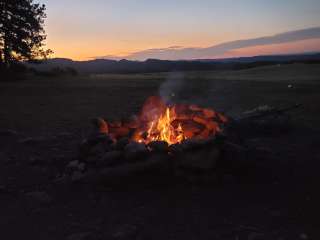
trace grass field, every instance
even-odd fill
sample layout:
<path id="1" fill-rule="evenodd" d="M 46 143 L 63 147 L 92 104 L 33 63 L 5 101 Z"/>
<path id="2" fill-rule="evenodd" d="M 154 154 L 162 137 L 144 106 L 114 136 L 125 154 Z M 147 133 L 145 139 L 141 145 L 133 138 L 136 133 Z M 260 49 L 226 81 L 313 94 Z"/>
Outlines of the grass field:
<path id="1" fill-rule="evenodd" d="M 241 112 L 258 106 L 267 104 L 278 107 L 299 103 L 303 104 L 303 109 L 294 116 L 297 120 L 301 119 L 301 123 L 318 127 L 319 115 L 319 106 L 315 103 L 320 102 L 320 82 L 319 65 L 286 65 L 282 67 L 273 66 L 239 71 L 219 72 L 162 73 L 156 74 L 116 75 L 83 76 L 70 78 L 38 78 L 17 82 L 6 82 L 0 83 L 0 107 L 2 111 L 0 115 L 0 127 L 14 129 L 23 132 L 44 133 L 49 133 L 58 129 L 70 131 L 77 131 L 85 126 L 90 118 L 98 116 L 109 118 L 122 118 L 138 112 L 141 105 L 148 96 L 159 94 L 169 97 L 174 92 L 175 96 L 169 98 L 173 101 L 184 101 L 196 103 L 212 107 L 233 117 L 238 116 Z M 288 89 L 289 84 L 294 86 Z"/>
<path id="2" fill-rule="evenodd" d="M 208 237 L 212 239 L 318 239 L 318 220 L 319 200 L 318 187 L 319 179 L 318 174 L 320 155 L 318 150 L 320 113 L 320 65 L 292 64 L 294 65 L 272 66 L 237 71 L 137 74 L 131 75 L 119 74 L 50 78 L 33 77 L 20 81 L 4 81 L 0 82 L 0 239 L 77 239 L 67 237 L 73 234 L 89 234 L 94 239 L 115 239 L 123 233 L 123 239 L 197 239 Z M 196 186 L 181 188 L 174 186 L 157 189 L 135 189 L 124 191 L 113 189 L 98 190 L 78 187 L 63 188 L 55 186 L 53 181 L 62 165 L 75 157 L 77 147 L 88 130 L 90 124 L 89 119 L 99 116 L 109 119 L 127 118 L 138 112 L 147 96 L 161 94 L 172 102 L 190 102 L 212 107 L 232 117 L 238 117 L 244 111 L 263 105 L 285 107 L 299 103 L 303 106 L 291 113 L 295 129 L 292 133 L 275 138 L 268 137 L 262 140 L 263 146 L 273 152 L 279 162 L 270 162 L 270 169 L 277 169 L 277 164 L 281 165 L 283 183 L 275 182 L 262 184 L 254 182 L 244 184 L 236 181 L 232 183 L 207 187 Z M 25 195 L 31 191 L 40 191 L 49 193 L 51 200 L 42 204 L 27 201 Z M 47 140 L 29 145 L 21 144 L 22 139 L 41 137 Z M 3 131 L 8 129 L 16 131 L 12 136 L 1 135 Z M 37 165 L 33 162 L 44 162 Z"/>

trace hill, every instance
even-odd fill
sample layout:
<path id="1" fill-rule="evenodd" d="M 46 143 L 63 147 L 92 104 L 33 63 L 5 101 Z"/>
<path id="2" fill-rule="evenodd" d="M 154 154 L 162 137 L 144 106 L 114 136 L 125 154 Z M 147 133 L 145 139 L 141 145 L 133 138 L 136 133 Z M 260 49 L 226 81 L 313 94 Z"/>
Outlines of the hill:
<path id="1" fill-rule="evenodd" d="M 93 73 L 97 74 L 110 73 L 131 73 L 154 72 L 188 71 L 200 71 L 223 70 L 234 70 L 251 68 L 259 66 L 293 63 L 301 62 L 306 63 L 315 63 L 320 62 L 320 53 L 314 53 L 312 54 L 280 55 L 235 58 L 221 59 L 180 60 L 176 61 L 149 59 L 145 61 L 131 61 L 123 59 L 119 61 L 104 59 L 98 59 L 86 61 L 74 61 L 70 59 L 58 58 L 50 59 L 41 63 L 27 63 L 28 67 L 36 69 L 38 71 L 53 71 L 62 68 L 66 68 L 73 69 L 80 73 Z"/>

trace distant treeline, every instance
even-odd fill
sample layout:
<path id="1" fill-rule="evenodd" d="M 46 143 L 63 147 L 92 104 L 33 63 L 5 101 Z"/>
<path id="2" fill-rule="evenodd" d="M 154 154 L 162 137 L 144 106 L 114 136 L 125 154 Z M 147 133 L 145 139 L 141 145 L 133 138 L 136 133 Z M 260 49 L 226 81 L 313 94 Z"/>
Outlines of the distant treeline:
<path id="1" fill-rule="evenodd" d="M 208 71 L 231 70 L 239 70 L 252 68 L 271 65 L 299 63 L 310 64 L 320 64 L 320 53 L 318 54 L 272 56 L 264 56 L 244 58 L 239 58 L 215 60 L 172 61 L 152 59 L 144 61 L 134 61 L 122 60 L 118 61 L 101 59 L 88 61 L 74 61 L 67 59 L 51 59 L 46 61 L 38 62 L 18 63 L 12 64 L 10 68 L 6 68 L 0 64 L 0 80 L 4 80 L 10 78 L 27 74 L 52 77 L 64 75 L 73 76 L 80 74 L 85 74 L 128 73 L 148 73 L 161 72 L 184 71 Z"/>
<path id="2" fill-rule="evenodd" d="M 41 63 L 27 63 L 26 66 L 36 73 L 49 75 L 62 74 L 76 75 L 78 73 L 96 74 L 113 73 L 145 73 L 160 72 L 183 71 L 201 71 L 224 70 L 238 70 L 270 65 L 300 63 L 313 64 L 320 63 L 320 53 L 315 54 L 286 55 L 272 56 L 263 56 L 253 57 L 210 60 L 174 61 L 151 59 L 144 61 L 136 61 L 122 60 L 118 61 L 112 60 L 99 59 L 87 61 L 73 61 L 69 59 L 51 59 Z"/>

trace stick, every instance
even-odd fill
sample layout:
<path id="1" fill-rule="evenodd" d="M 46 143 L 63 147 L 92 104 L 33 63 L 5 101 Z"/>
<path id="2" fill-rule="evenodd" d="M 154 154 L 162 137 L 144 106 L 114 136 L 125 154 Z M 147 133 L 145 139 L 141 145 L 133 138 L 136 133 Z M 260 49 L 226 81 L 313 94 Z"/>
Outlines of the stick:
<path id="1" fill-rule="evenodd" d="M 302 106 L 301 104 L 296 104 L 294 105 L 286 108 L 278 109 L 273 109 L 271 110 L 258 113 L 255 113 L 249 116 L 240 117 L 234 121 L 244 121 L 253 119 L 262 118 L 266 116 L 273 115 L 278 115 L 286 113 L 286 112 L 294 110 Z"/>

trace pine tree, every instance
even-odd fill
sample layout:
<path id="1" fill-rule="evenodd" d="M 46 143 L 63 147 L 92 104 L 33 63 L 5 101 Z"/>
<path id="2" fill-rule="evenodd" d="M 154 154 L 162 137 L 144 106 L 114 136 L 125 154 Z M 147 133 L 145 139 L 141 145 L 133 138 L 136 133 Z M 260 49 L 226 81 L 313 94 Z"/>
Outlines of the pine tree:
<path id="1" fill-rule="evenodd" d="M 36 3 L 32 0 L 0 0 L 0 64 L 3 63 L 7 66 L 16 61 L 37 59 L 38 58 L 44 58 L 53 51 L 49 50 L 44 50 L 44 41 L 46 38 L 44 27 L 44 19 L 46 18 L 45 9 L 46 11 L 45 5 Z"/>

